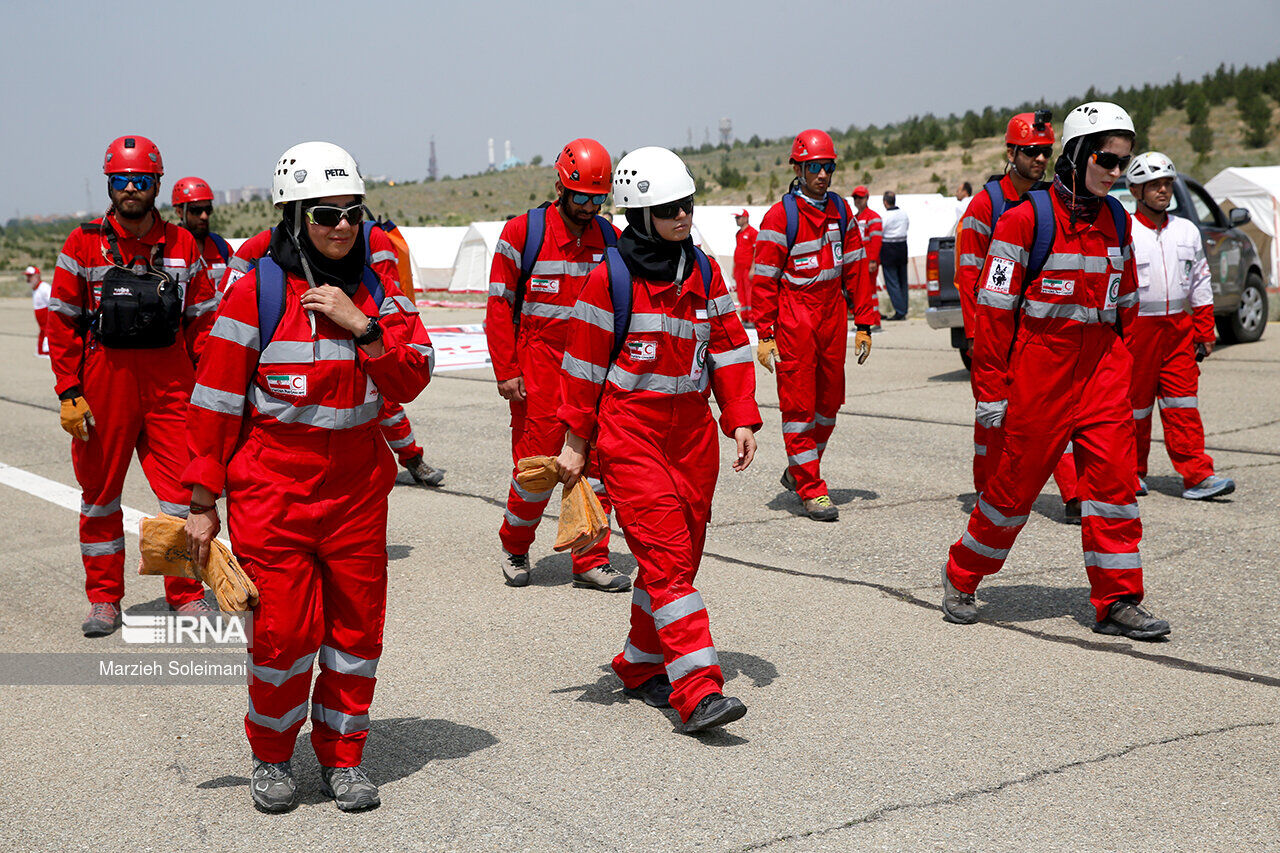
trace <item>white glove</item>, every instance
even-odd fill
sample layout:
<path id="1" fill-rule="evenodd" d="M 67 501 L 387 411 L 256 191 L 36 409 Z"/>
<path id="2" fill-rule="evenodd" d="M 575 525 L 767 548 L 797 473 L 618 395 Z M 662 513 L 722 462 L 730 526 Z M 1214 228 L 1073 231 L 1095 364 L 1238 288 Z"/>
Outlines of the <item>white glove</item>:
<path id="1" fill-rule="evenodd" d="M 976 406 L 976 421 L 983 426 L 989 428 L 999 427 L 1003 424 L 1008 406 L 1008 399 L 996 401 L 986 402 L 978 402 Z"/>

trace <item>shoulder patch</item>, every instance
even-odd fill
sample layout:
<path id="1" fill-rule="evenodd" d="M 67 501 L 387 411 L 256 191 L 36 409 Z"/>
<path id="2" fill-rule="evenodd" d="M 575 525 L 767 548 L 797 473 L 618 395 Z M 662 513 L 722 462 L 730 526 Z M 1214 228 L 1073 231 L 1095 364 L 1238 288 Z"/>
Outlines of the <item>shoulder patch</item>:
<path id="1" fill-rule="evenodd" d="M 991 258 L 989 271 L 984 285 L 984 289 L 1003 294 L 1010 294 L 1011 280 L 1015 264 L 1013 260 L 997 256 Z"/>

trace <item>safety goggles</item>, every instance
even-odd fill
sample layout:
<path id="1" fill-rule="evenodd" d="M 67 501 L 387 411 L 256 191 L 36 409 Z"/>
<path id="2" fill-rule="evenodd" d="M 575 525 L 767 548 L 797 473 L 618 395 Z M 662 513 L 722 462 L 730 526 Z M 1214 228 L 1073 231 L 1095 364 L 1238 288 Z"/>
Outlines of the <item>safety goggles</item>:
<path id="1" fill-rule="evenodd" d="M 198 216 L 212 213 L 213 205 L 209 204 L 199 206 L 188 204 L 185 211 L 189 214 Z"/>
<path id="2" fill-rule="evenodd" d="M 1042 156 L 1047 159 L 1052 155 L 1053 145 L 1028 145 L 1018 147 L 1019 152 L 1029 159 L 1036 159 Z"/>
<path id="3" fill-rule="evenodd" d="M 577 205 L 584 205 L 589 202 L 597 206 L 602 206 L 608 198 L 608 193 L 590 194 L 578 192 L 570 192 L 570 200 Z"/>
<path id="4" fill-rule="evenodd" d="M 316 205 L 305 209 L 305 215 L 310 223 L 321 227 L 330 228 L 337 227 L 344 217 L 352 227 L 360 226 L 364 213 L 364 208 L 362 202 L 347 207 L 341 207 L 330 205 Z"/>
<path id="5" fill-rule="evenodd" d="M 124 191 L 131 183 L 138 192 L 148 192 L 158 181 L 157 176 L 148 174 L 113 174 L 108 176 L 108 182 L 111 190 L 118 192 Z"/>
<path id="6" fill-rule="evenodd" d="M 691 215 L 694 205 L 693 195 L 682 199 L 653 206 L 650 209 L 651 217 L 660 219 L 669 220 L 677 218 L 681 210 Z"/>
<path id="7" fill-rule="evenodd" d="M 1121 156 L 1112 152 L 1100 151 L 1092 154 L 1091 159 L 1098 166 L 1104 170 L 1111 171 L 1118 168 L 1123 172 L 1128 167 L 1133 155 L 1127 155 Z"/>
<path id="8" fill-rule="evenodd" d="M 821 172 L 834 173 L 837 164 L 833 161 L 811 161 L 806 164 L 807 171 L 811 174 L 817 174 Z"/>

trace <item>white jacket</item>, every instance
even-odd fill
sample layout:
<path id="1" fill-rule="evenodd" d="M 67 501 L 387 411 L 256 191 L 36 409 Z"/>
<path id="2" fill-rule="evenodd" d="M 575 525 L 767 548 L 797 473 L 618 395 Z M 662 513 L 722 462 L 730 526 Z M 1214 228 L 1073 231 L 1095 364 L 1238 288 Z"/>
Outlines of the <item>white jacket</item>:
<path id="1" fill-rule="evenodd" d="M 1169 215 L 1163 228 L 1158 232 L 1148 227 L 1136 216 L 1132 218 L 1135 268 L 1138 277 L 1139 316 L 1166 316 L 1205 306 L 1212 306 L 1213 298 L 1209 268 L 1198 228 L 1183 217 Z"/>

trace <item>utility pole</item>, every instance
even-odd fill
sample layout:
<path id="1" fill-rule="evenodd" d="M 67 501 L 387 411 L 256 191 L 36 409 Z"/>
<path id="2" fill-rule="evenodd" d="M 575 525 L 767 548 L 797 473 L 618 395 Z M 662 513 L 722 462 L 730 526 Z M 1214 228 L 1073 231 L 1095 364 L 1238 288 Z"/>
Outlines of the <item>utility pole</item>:
<path id="1" fill-rule="evenodd" d="M 433 182 L 438 179 L 438 169 L 434 136 L 431 136 L 429 144 L 429 153 L 428 176 L 429 180 Z"/>

